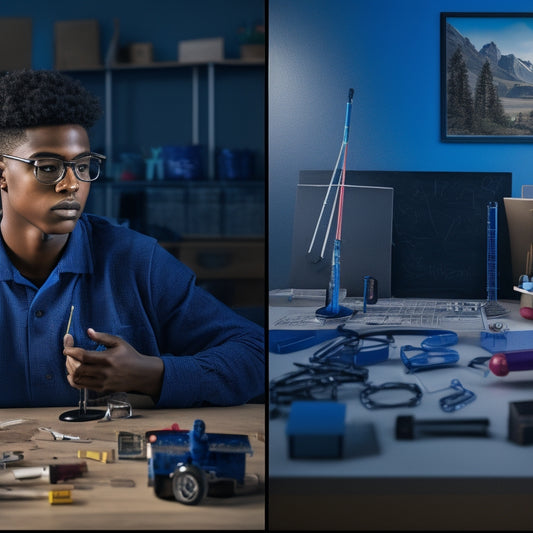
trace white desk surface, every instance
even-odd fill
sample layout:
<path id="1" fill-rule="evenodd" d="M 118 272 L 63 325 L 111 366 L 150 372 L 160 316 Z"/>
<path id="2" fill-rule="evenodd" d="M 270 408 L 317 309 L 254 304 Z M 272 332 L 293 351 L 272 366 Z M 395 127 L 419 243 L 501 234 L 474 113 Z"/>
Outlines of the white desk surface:
<path id="1" fill-rule="evenodd" d="M 533 463 L 532 446 L 522 446 L 508 440 L 508 414 L 510 401 L 533 401 L 533 371 L 510 372 L 506 377 L 498 377 L 490 373 L 484 377 L 483 372 L 467 367 L 468 362 L 475 357 L 492 355 L 480 346 L 480 331 L 457 331 L 460 340 L 453 348 L 459 352 L 460 360 L 454 367 L 437 369 L 408 374 L 400 359 L 400 346 L 408 344 L 418 346 L 425 336 L 395 336 L 395 343 L 391 346 L 388 360 L 368 367 L 369 373 L 368 382 L 378 385 L 387 382 L 415 382 L 422 386 L 424 394 L 419 405 L 411 408 L 366 409 L 358 398 L 365 385 L 361 383 L 340 386 L 338 400 L 346 404 L 344 455 L 343 459 L 313 460 L 289 458 L 286 431 L 287 416 L 271 418 L 269 422 L 269 478 L 336 478 L 349 480 L 376 478 L 517 478 L 528 479 L 533 487 Z M 432 419 L 448 420 L 485 417 L 490 420 L 489 437 L 425 437 L 412 440 L 396 440 L 395 435 L 395 423 L 397 415 L 413 415 L 415 420 Z M 321 344 L 304 350 L 285 354 L 269 353 L 269 380 L 296 369 L 293 362 L 309 362 L 309 357 Z M 454 392 L 449 386 L 453 378 L 459 379 L 463 386 L 478 395 L 474 402 L 453 413 L 446 413 L 439 407 L 439 399 Z M 519 313 L 519 301 L 500 301 L 510 311 L 509 315 L 490 319 L 489 322 L 503 322 L 512 330 L 533 330 L 533 322 L 522 318 Z M 283 316 L 293 313 L 313 313 L 319 305 L 306 306 L 270 306 L 269 319 L 271 328 Z"/>

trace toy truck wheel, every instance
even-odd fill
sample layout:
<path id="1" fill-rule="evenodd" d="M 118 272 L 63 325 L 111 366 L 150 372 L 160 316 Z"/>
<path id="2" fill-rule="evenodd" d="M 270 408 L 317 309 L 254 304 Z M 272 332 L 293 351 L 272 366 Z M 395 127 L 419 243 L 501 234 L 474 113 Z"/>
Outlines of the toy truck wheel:
<path id="1" fill-rule="evenodd" d="M 184 465 L 177 468 L 172 479 L 172 486 L 174 497 L 178 502 L 189 505 L 198 505 L 206 495 L 207 491 L 207 481 L 205 473 L 194 465 Z"/>

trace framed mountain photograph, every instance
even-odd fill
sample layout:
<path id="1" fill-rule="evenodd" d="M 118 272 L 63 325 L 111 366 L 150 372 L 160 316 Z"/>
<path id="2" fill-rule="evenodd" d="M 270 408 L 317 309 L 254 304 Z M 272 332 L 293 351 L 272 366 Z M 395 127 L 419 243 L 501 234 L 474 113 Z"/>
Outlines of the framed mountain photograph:
<path id="1" fill-rule="evenodd" d="M 440 21 L 441 69 L 441 140 L 448 142 L 533 142 L 533 13 L 441 13 Z"/>

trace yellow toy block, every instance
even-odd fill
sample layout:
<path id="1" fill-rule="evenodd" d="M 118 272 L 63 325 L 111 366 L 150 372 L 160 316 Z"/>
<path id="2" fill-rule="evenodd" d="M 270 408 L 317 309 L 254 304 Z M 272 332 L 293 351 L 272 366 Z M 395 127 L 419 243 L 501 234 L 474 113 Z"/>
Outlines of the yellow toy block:
<path id="1" fill-rule="evenodd" d="M 71 494 L 71 490 L 53 490 L 48 493 L 49 504 L 68 504 L 73 502 Z"/>
<path id="2" fill-rule="evenodd" d="M 77 454 L 78 458 L 84 458 L 91 459 L 105 463 L 111 462 L 115 462 L 115 449 L 103 451 L 91 450 L 78 450 Z"/>

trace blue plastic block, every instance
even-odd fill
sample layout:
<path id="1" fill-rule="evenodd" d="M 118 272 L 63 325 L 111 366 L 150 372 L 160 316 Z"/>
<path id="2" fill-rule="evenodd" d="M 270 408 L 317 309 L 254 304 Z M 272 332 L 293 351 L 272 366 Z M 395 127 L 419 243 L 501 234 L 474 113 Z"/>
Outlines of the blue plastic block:
<path id="1" fill-rule="evenodd" d="M 341 458 L 343 453 L 343 443 L 345 431 L 345 404 L 329 401 L 298 401 L 292 403 L 289 418 L 286 429 L 286 433 L 288 437 L 289 451 L 290 458 L 316 459 Z"/>
<path id="2" fill-rule="evenodd" d="M 520 330 L 518 331 L 507 331 L 495 333 L 484 331 L 481 332 L 480 337 L 480 343 L 482 348 L 488 351 L 492 354 L 505 351 L 511 351 L 531 349 L 533 345 L 533 330 Z"/>

